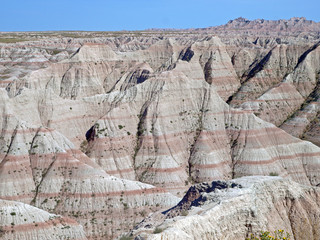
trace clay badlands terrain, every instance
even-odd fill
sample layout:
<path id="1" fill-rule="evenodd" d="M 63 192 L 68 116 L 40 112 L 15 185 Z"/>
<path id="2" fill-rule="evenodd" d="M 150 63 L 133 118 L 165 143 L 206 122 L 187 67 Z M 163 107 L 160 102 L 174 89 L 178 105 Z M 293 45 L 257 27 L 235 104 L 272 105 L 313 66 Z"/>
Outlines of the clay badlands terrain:
<path id="1" fill-rule="evenodd" d="M 135 32 L 34 32 L 0 33 L 0 239 L 9 239 L 244 239 L 263 230 L 270 231 L 283 229 L 291 235 L 291 239 L 320 240 L 320 127 L 319 123 L 320 99 L 320 24 L 303 18 L 273 21 L 237 18 L 222 26 L 199 29 L 175 30 L 150 30 Z"/>

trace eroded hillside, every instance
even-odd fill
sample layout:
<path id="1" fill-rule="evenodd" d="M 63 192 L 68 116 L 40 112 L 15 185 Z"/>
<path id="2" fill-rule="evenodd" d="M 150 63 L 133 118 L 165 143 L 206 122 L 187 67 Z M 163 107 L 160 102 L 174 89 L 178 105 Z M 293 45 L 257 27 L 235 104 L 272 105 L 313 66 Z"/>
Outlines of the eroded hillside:
<path id="1" fill-rule="evenodd" d="M 151 212 L 167 209 L 177 204 L 190 186 L 196 183 L 230 179 L 251 175 L 278 175 L 304 185 L 320 185 L 320 148 L 304 139 L 319 143 L 318 113 L 320 58 L 320 41 L 318 24 L 301 18 L 271 22 L 237 19 L 223 26 L 215 28 L 172 31 L 113 32 L 92 32 L 2 33 L 0 47 L 0 198 L 8 205 L 7 199 L 17 201 L 72 219 L 81 225 L 88 239 L 112 239 L 131 229 Z M 68 232 L 69 237 L 83 238 L 83 232 L 76 234 Z M 287 31 L 269 32 L 283 25 L 287 27 Z M 31 239 L 27 232 L 24 239 Z"/>

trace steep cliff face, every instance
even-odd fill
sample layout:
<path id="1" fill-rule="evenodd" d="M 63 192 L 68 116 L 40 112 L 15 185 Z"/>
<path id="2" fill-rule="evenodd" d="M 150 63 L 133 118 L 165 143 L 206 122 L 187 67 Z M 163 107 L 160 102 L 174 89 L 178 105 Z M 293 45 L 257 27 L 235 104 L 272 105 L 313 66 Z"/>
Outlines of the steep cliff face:
<path id="1" fill-rule="evenodd" d="M 307 42 L 305 37 L 294 40 L 290 36 L 286 37 L 277 38 L 264 35 L 255 37 L 251 36 L 243 37 L 241 35 L 237 38 L 222 38 L 231 57 L 233 65 L 242 85 L 239 88 L 227 101 L 232 107 L 241 108 L 254 112 L 259 117 L 280 127 L 294 136 L 311 140 L 315 143 L 318 143 L 318 134 L 316 130 L 312 133 L 308 134 L 313 122 L 318 119 L 318 115 L 317 104 L 318 100 L 319 60 L 319 37 Z"/>
<path id="2" fill-rule="evenodd" d="M 258 235 L 261 230 L 274 232 L 272 231 L 280 229 L 288 232 L 292 239 L 298 240 L 309 239 L 319 239 L 320 234 L 319 201 L 320 192 L 318 188 L 314 187 L 307 187 L 288 180 L 285 180 L 278 177 L 245 177 L 229 181 L 221 181 L 199 184 L 191 187 L 179 204 L 173 208 L 161 213 L 156 213 L 147 218 L 141 223 L 137 227 L 131 234 L 139 236 L 144 239 L 243 239 L 250 237 L 251 233 Z"/>
<path id="3" fill-rule="evenodd" d="M 232 99 L 231 104 L 241 103 L 245 102 L 244 107 L 252 109 L 262 118 L 279 126 L 284 122 L 296 111 L 300 109 L 303 103 L 310 104 L 310 97 L 317 88 L 319 66 L 319 51 L 318 47 L 319 43 L 317 43 L 304 52 L 295 51 L 291 54 L 278 54 L 272 58 L 275 48 L 269 52 L 270 56 L 266 55 L 262 62 L 257 65 L 258 70 L 252 69 L 244 80 L 245 82 L 241 87 L 239 91 Z M 291 62 L 291 66 L 282 63 L 281 59 L 287 62 L 290 61 L 289 56 L 294 58 Z M 274 62 L 280 60 L 279 65 Z M 288 127 L 284 128 L 290 132 Z"/>
<path id="4" fill-rule="evenodd" d="M 205 73 L 200 61 L 206 59 L 196 47 L 196 42 L 192 56 L 188 61 L 178 60 L 172 70 L 156 74 L 144 82 L 122 93 L 122 98 L 117 101 L 116 106 L 109 111 L 107 115 L 96 122 L 89 140 L 89 151 L 88 156 L 101 166 L 106 172 L 130 179 L 135 179 L 159 186 L 164 186 L 174 192 L 182 192 L 192 181 L 199 182 L 220 179 L 228 179 L 239 176 L 248 175 L 268 175 L 274 171 L 282 176 L 287 176 L 301 183 L 315 185 L 319 183 L 319 177 L 317 171 L 319 164 L 319 151 L 317 147 L 307 142 L 303 142 L 289 135 L 272 125 L 257 118 L 249 111 L 232 109 L 224 102 L 216 91 L 220 82 L 208 84 L 205 80 Z M 211 41 L 203 44 L 218 44 Z M 109 96 L 105 96 L 104 101 L 108 101 Z"/>

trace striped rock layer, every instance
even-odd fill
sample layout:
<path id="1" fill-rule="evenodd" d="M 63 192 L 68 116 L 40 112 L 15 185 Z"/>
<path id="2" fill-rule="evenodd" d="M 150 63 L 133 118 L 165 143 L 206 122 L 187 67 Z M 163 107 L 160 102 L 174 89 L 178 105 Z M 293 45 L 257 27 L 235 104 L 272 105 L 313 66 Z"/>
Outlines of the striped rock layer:
<path id="1" fill-rule="evenodd" d="M 312 144 L 292 137 L 273 125 L 261 120 L 248 111 L 231 109 L 218 95 L 214 87 L 200 78 L 202 68 L 195 55 L 190 61 L 178 61 L 174 69 L 160 74 L 126 91 L 124 96 L 114 109 L 98 121 L 87 134 L 89 142 L 89 149 L 88 156 L 98 164 L 107 172 L 114 175 L 130 179 L 136 179 L 160 186 L 164 186 L 174 192 L 182 191 L 188 185 L 194 181 L 199 182 L 217 179 L 226 179 L 246 175 L 267 175 L 274 173 L 291 178 L 301 183 L 317 185 L 319 181 L 319 176 L 316 170 L 319 166 L 319 149 Z"/>
<path id="2" fill-rule="evenodd" d="M 228 102 L 232 107 L 240 107 L 253 112 L 259 117 L 280 127 L 284 130 L 296 137 L 305 138 L 317 144 L 319 142 L 317 129 L 312 128 L 312 124 L 318 120 L 318 114 L 319 88 L 318 84 L 320 71 L 319 66 L 320 57 L 319 52 L 319 40 L 301 44 L 291 44 L 289 39 L 281 39 L 274 41 L 265 37 L 261 38 L 249 39 L 234 43 L 236 45 L 226 47 L 231 56 L 237 73 L 240 78 L 241 86 L 233 95 L 229 97 Z"/>
<path id="3" fill-rule="evenodd" d="M 1 147 L 0 181 L 1 199 L 19 201 L 30 204 L 50 212 L 70 217 L 82 225 L 88 238 L 92 239 L 101 238 L 114 238 L 125 229 L 131 229 L 135 222 L 139 222 L 148 212 L 174 204 L 179 199 L 167 193 L 162 189 L 138 182 L 121 179 L 109 175 L 96 164 L 80 151 L 75 149 L 73 144 L 62 135 L 52 129 L 39 127 L 35 128 L 28 126 L 24 122 L 16 120 L 15 117 L 8 118 L 2 132 Z"/>
<path id="4" fill-rule="evenodd" d="M 53 240 L 66 239 L 83 240 L 87 239 L 82 226 L 72 219 L 49 213 L 40 209 L 29 205 L 14 201 L 0 200 L 0 220 L 1 224 L 0 231 L 0 238 L 4 240 L 15 239 L 23 239 L 27 240 L 36 239 Z"/>
<path id="5" fill-rule="evenodd" d="M 50 212 L 70 217 L 82 225 L 89 239 L 112 239 L 126 229 L 130 229 L 145 216 L 151 211 L 175 204 L 179 199 L 167 193 L 162 189 L 138 182 L 121 179 L 109 175 L 83 153 L 75 148 L 73 144 L 61 134 L 52 128 L 30 126 L 27 122 L 16 118 L 15 108 L 10 106 L 11 101 L 3 94 L 1 122 L 0 155 L 1 159 L 0 168 L 0 193 L 2 199 L 19 201 L 30 204 Z M 24 239 L 21 234 L 20 239 Z"/>
<path id="6" fill-rule="evenodd" d="M 131 229 L 149 213 L 175 205 L 191 184 L 199 182 L 233 178 L 248 175 L 279 175 L 307 185 L 319 185 L 320 149 L 311 143 L 291 136 L 286 131 L 297 137 L 311 139 L 315 143 L 319 142 L 318 109 L 319 46 L 316 34 L 292 36 L 288 33 L 280 38 L 264 34 L 260 36 L 220 33 L 220 37 L 205 34 L 195 31 L 163 34 L 150 31 L 141 36 L 132 34 L 106 37 L 101 33 L 91 33 L 95 36 L 90 38 L 84 33 L 72 33 L 81 38 L 73 38 L 62 33 L 60 38 L 49 35 L 42 40 L 0 45 L 0 198 L 29 204 L 51 213 L 71 218 L 81 224 L 88 239 L 112 239 Z"/>

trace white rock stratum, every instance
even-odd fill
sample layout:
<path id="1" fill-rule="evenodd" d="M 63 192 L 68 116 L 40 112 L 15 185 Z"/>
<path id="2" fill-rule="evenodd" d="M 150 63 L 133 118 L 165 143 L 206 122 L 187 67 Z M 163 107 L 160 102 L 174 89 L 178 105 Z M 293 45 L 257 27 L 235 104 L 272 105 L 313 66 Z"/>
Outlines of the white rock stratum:
<path id="1" fill-rule="evenodd" d="M 162 213 L 156 213 L 147 218 L 141 223 L 131 233 L 145 240 L 167 240 L 171 239 L 182 240 L 200 239 L 205 240 L 233 240 L 244 239 L 254 233 L 258 235 L 262 230 L 271 232 L 281 229 L 288 232 L 293 240 L 317 240 L 320 236 L 320 213 L 319 204 L 320 192 L 319 188 L 300 185 L 292 181 L 278 177 L 269 177 L 253 176 L 251 177 L 244 177 L 228 181 L 216 181 L 209 183 L 202 183 L 191 187 L 179 204 L 171 209 Z M 159 233 L 153 233 L 157 227 Z"/>

